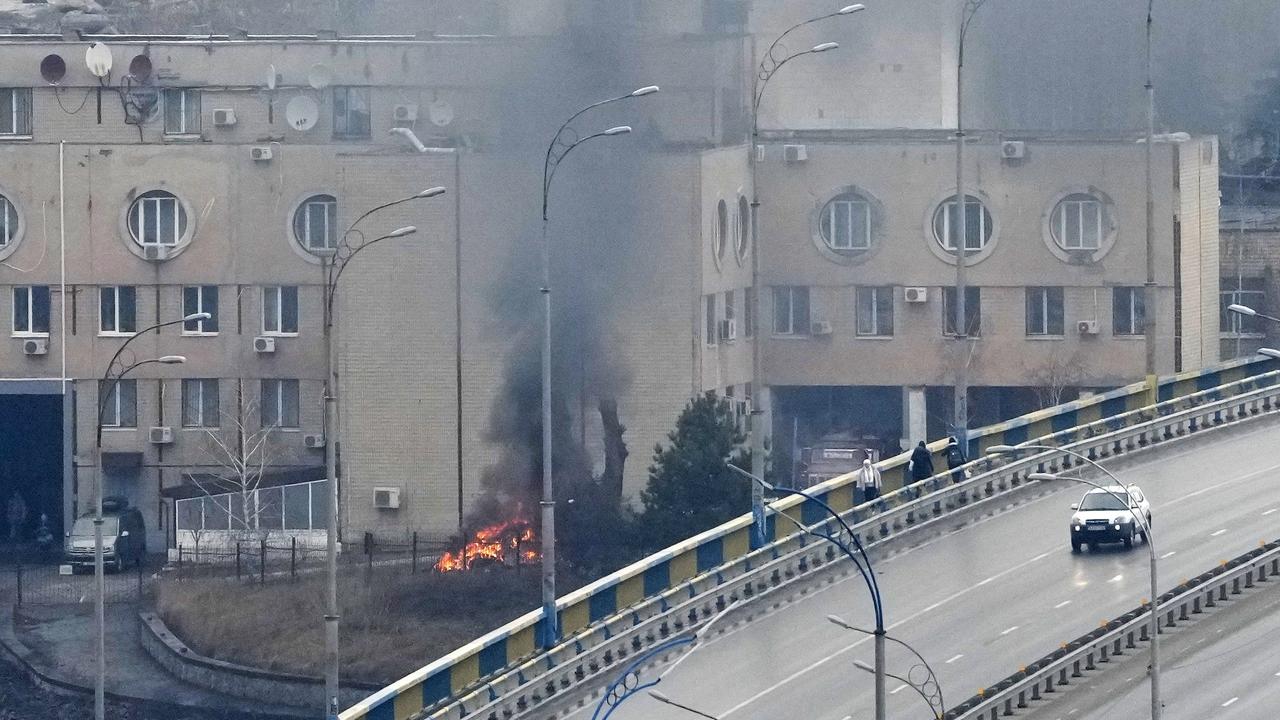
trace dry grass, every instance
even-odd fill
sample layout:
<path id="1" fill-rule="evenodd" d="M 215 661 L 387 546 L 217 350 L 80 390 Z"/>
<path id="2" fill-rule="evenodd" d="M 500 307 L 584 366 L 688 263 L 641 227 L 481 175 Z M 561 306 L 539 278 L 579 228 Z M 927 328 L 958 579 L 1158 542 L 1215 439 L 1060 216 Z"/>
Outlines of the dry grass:
<path id="1" fill-rule="evenodd" d="M 340 588 L 342 676 L 381 684 L 392 681 L 539 606 L 539 579 L 535 568 L 518 575 L 508 570 L 443 575 L 374 573 L 368 583 L 362 573 L 343 578 Z M 319 676 L 323 671 L 323 623 L 326 587 L 323 575 L 262 586 L 217 580 L 167 580 L 158 585 L 156 609 L 173 632 L 200 654 L 265 669 Z"/>

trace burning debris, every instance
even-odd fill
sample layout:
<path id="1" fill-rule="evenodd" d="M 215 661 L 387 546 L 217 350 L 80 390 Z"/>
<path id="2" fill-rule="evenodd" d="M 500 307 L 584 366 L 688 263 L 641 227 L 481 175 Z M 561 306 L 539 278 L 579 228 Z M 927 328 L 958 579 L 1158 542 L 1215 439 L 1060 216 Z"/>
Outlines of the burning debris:
<path id="1" fill-rule="evenodd" d="M 478 563 L 482 566 L 493 564 L 507 565 L 509 563 L 517 565 L 538 563 L 542 557 L 537 548 L 537 538 L 530 521 L 523 519 L 514 519 L 487 526 L 477 531 L 458 554 L 446 552 L 434 566 L 437 571 L 448 572 L 473 569 Z"/>

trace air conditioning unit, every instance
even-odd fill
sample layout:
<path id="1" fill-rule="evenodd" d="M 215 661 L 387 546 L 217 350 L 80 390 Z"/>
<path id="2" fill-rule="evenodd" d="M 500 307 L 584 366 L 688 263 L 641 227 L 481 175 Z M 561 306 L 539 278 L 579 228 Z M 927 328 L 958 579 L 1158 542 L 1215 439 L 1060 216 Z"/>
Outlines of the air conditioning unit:
<path id="1" fill-rule="evenodd" d="M 165 246 L 155 245 L 148 245 L 143 247 L 143 254 L 145 259 L 149 261 L 162 261 L 168 258 L 169 248 Z"/>
<path id="2" fill-rule="evenodd" d="M 832 325 L 829 321 L 821 320 L 819 321 L 811 322 L 810 334 L 816 336 L 830 335 L 833 331 Z"/>
<path id="3" fill-rule="evenodd" d="M 719 321 L 719 329 L 718 336 L 721 341 L 728 341 L 735 340 L 737 336 L 736 319 L 725 319 Z"/>
<path id="4" fill-rule="evenodd" d="M 255 146 L 250 149 L 250 156 L 253 161 L 267 162 L 273 159 L 273 152 L 271 146 Z"/>
<path id="5" fill-rule="evenodd" d="M 415 104 L 399 104 L 394 107 L 394 121 L 397 123 L 409 123 L 416 122 L 418 113 L 418 106 Z"/>
<path id="6" fill-rule="evenodd" d="M 47 338 L 31 338 L 23 340 L 23 352 L 27 355 L 47 355 L 49 342 Z"/>
<path id="7" fill-rule="evenodd" d="M 164 444 L 171 444 L 173 441 L 173 432 L 171 427 L 165 426 L 154 426 L 149 428 L 148 438 L 150 443 L 159 445 Z"/>
<path id="8" fill-rule="evenodd" d="M 214 125 L 220 127 L 228 127 L 237 125 L 237 118 L 234 109 L 215 109 L 213 112 Z"/>
<path id="9" fill-rule="evenodd" d="M 784 146 L 784 158 L 787 163 L 797 163 L 807 161 L 807 145 L 788 144 Z"/>
<path id="10" fill-rule="evenodd" d="M 928 296 L 927 287 L 904 287 L 904 300 L 908 303 L 923 303 L 927 302 Z"/>
<path id="11" fill-rule="evenodd" d="M 1005 141 L 1001 143 L 1001 156 L 1005 159 L 1023 159 L 1026 154 L 1026 143 L 1022 141 Z"/>
<path id="12" fill-rule="evenodd" d="M 1099 324 L 1097 320 L 1083 320 L 1077 322 L 1077 330 L 1080 335 L 1097 335 L 1099 332 Z"/>
<path id="13" fill-rule="evenodd" d="M 254 339 L 253 347 L 256 353 L 263 354 L 274 353 L 276 350 L 276 338 L 267 336 L 259 336 Z"/>
<path id="14" fill-rule="evenodd" d="M 374 487 L 374 506 L 379 509 L 398 509 L 400 506 L 400 489 L 389 487 Z"/>
<path id="15" fill-rule="evenodd" d="M 313 449 L 323 448 L 325 445 L 325 438 L 323 434 L 307 434 L 303 436 L 303 443 L 306 448 Z"/>

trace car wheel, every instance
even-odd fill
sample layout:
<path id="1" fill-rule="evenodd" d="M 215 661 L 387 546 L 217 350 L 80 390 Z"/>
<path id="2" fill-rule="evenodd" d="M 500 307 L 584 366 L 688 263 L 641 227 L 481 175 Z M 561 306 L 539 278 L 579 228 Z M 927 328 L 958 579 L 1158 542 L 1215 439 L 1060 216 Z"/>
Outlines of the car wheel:
<path id="1" fill-rule="evenodd" d="M 1071 545 L 1073 554 L 1080 554 L 1082 547 L 1082 543 L 1076 540 L 1072 540 Z"/>
<path id="2" fill-rule="evenodd" d="M 1131 529 L 1130 533 L 1123 539 L 1123 543 L 1126 549 L 1132 549 L 1134 542 L 1134 531 Z"/>

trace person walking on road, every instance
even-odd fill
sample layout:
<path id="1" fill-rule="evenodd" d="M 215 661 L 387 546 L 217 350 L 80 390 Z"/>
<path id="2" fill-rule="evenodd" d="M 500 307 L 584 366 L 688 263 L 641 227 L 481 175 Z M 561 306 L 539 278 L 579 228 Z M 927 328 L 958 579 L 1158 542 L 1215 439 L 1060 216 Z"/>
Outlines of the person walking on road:
<path id="1" fill-rule="evenodd" d="M 875 500 L 879 497 L 882 485 L 882 480 L 880 472 L 871 461 L 870 458 L 864 459 L 862 467 L 858 470 L 857 485 L 862 489 L 864 502 L 869 502 Z"/>
<path id="2" fill-rule="evenodd" d="M 960 483 L 964 478 L 964 471 L 962 468 L 968 461 L 963 449 L 959 444 L 956 438 L 951 436 L 945 451 L 947 461 L 953 483 Z"/>
<path id="3" fill-rule="evenodd" d="M 925 442 L 921 440 L 912 453 L 909 464 L 911 478 L 912 482 L 917 482 L 932 477 L 934 473 L 934 469 L 932 461 L 932 455 L 926 446 Z"/>

